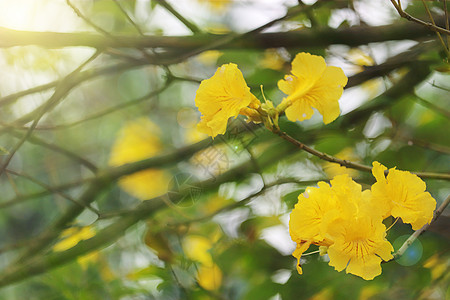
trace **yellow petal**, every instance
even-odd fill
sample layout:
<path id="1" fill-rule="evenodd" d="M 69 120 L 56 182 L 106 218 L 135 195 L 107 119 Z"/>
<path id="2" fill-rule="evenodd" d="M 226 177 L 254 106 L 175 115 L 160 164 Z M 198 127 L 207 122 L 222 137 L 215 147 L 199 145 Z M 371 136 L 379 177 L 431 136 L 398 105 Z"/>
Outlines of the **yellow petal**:
<path id="1" fill-rule="evenodd" d="M 350 257 L 340 251 L 336 250 L 343 247 L 336 248 L 338 247 L 334 247 L 332 246 L 328 248 L 328 253 L 330 260 L 329 265 L 332 266 L 339 272 L 343 270 L 347 267 L 349 260 L 350 262 Z"/>
<path id="2" fill-rule="evenodd" d="M 387 169 L 387 168 L 378 162 L 376 161 L 375 161 L 371 164 L 373 165 L 372 172 L 373 176 L 375 177 L 378 182 L 384 182 L 386 181 L 384 173 Z"/>
<path id="3" fill-rule="evenodd" d="M 124 164 L 138 161 L 155 156 L 161 151 L 162 147 L 159 137 L 160 131 L 159 127 L 154 124 L 147 118 L 141 118 L 131 121 L 125 124 L 119 132 L 112 148 L 109 164 L 113 166 L 119 166 Z M 166 194 L 168 189 L 170 180 L 170 176 L 164 171 L 156 169 L 148 169 L 120 178 L 119 181 L 119 186 L 129 194 L 141 200 L 145 200 Z"/>
<path id="4" fill-rule="evenodd" d="M 381 269 L 380 264 L 382 259 L 387 260 L 392 258 L 393 247 L 385 238 L 385 227 L 381 222 L 381 218 L 373 219 L 368 216 L 363 216 L 352 218 L 345 218 L 338 219 L 331 224 L 329 234 L 335 243 L 329 247 L 328 252 L 330 259 L 329 265 L 334 266 L 337 271 L 341 271 L 347 267 L 346 272 L 359 276 L 367 280 L 373 279 L 377 275 L 381 274 Z"/>
<path id="5" fill-rule="evenodd" d="M 303 273 L 300 262 L 301 257 L 304 252 L 308 249 L 311 244 L 311 241 L 304 241 L 297 244 L 296 248 L 292 254 L 296 259 L 297 257 L 297 270 L 300 275 L 303 274 Z"/>
<path id="6" fill-rule="evenodd" d="M 117 138 L 112 148 L 109 164 L 113 166 L 118 166 L 127 163 L 135 162 L 155 155 L 161 151 L 162 146 L 158 136 L 160 132 L 159 128 L 147 118 L 139 118 L 139 119 L 131 121 L 125 124 L 118 133 Z"/>
<path id="7" fill-rule="evenodd" d="M 390 169 L 387 177 L 385 178 L 383 173 L 386 168 L 375 161 L 373 164 L 373 175 L 377 178 L 377 182 L 371 188 L 374 199 L 384 206 L 389 204 L 392 216 L 402 218 L 403 222 L 412 224 L 413 231 L 419 229 L 424 225 L 432 221 L 433 213 L 436 206 L 436 202 L 430 194 L 425 192 L 426 184 L 416 175 L 406 171 L 399 171 L 394 168 Z"/>
<path id="8" fill-rule="evenodd" d="M 343 88 L 347 83 L 347 78 L 341 68 L 328 66 L 323 73 L 321 78 L 317 81 L 315 85 L 308 94 L 308 96 L 315 100 L 310 104 L 322 114 L 324 123 L 327 124 L 335 120 L 339 116 L 340 112 L 338 100 L 342 96 Z"/>
<path id="9" fill-rule="evenodd" d="M 222 134 L 226 131 L 227 122 L 230 117 L 237 117 L 241 109 L 250 105 L 255 106 L 258 101 L 254 95 L 250 93 L 250 90 L 245 81 L 241 72 L 235 64 L 230 63 L 219 67 L 214 75 L 210 78 L 202 81 L 197 91 L 195 102 L 199 110 L 202 114 L 202 118 L 198 128 L 202 132 L 206 133 L 214 138 L 217 134 Z"/>
<path id="10" fill-rule="evenodd" d="M 61 240 L 53 246 L 53 251 L 64 251 L 73 247 L 79 243 L 80 241 L 89 239 L 95 236 L 95 230 L 90 226 L 83 227 L 72 227 L 67 229 L 62 232 L 61 236 Z"/>
<path id="11" fill-rule="evenodd" d="M 203 265 L 199 267 L 198 272 L 197 278 L 198 280 L 198 284 L 205 289 L 211 291 L 219 289 L 222 283 L 222 272 L 219 267 L 215 264 L 211 265 L 213 266 L 203 266 Z"/>
<path id="12" fill-rule="evenodd" d="M 366 280 L 371 280 L 375 277 L 381 274 L 382 271 L 380 263 L 381 263 L 381 259 L 376 256 L 370 256 L 363 259 L 361 258 L 351 259 L 347 267 L 346 273 L 350 273 L 361 277 Z"/>
<path id="13" fill-rule="evenodd" d="M 290 121 L 294 122 L 298 120 L 301 121 L 306 120 L 311 118 L 314 113 L 314 112 L 310 103 L 306 101 L 294 101 L 285 111 L 286 116 Z"/>
<path id="14" fill-rule="evenodd" d="M 326 64 L 324 58 L 320 56 L 312 55 L 309 53 L 301 52 L 303 53 L 298 53 L 292 62 L 292 68 L 291 73 L 301 80 L 304 81 L 310 82 L 311 85 L 315 83 L 322 75 L 326 68 Z"/>
<path id="15" fill-rule="evenodd" d="M 308 53 L 299 53 L 292 62 L 292 75 L 285 76 L 284 80 L 279 80 L 278 85 L 279 89 L 288 95 L 279 106 L 279 110 L 284 110 L 288 119 L 292 121 L 309 119 L 313 113 L 312 108 L 316 108 L 323 116 L 324 123 L 327 124 L 336 119 L 340 113 L 339 105 L 338 101 L 342 94 L 343 88 L 347 83 L 347 78 L 341 69 L 337 67 L 326 66 L 325 60 L 319 56 L 312 55 Z"/>
<path id="16" fill-rule="evenodd" d="M 199 262 L 203 265 L 208 266 L 212 266 L 213 264 L 212 258 L 209 251 L 212 247 L 212 244 L 210 240 L 204 237 L 195 235 L 189 235 L 184 239 L 183 244 L 183 249 L 186 257 L 192 260 Z"/>

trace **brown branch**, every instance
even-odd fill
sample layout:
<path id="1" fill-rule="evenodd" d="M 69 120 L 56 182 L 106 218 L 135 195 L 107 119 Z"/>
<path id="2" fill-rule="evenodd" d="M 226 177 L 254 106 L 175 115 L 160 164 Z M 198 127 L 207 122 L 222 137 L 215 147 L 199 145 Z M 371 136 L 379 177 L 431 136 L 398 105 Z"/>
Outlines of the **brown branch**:
<path id="1" fill-rule="evenodd" d="M 400 2 L 398 3 L 394 1 L 396 0 L 391 0 L 391 2 L 396 9 L 399 15 L 404 18 L 410 21 L 414 22 L 423 26 L 423 27 L 436 32 L 445 34 L 450 35 L 450 31 L 444 28 L 435 25 L 435 24 L 428 22 L 426 22 L 420 19 L 414 17 L 409 14 L 403 10 L 399 4 Z"/>
<path id="2" fill-rule="evenodd" d="M 228 42 L 217 47 L 221 49 L 245 48 L 262 49 L 278 47 L 295 48 L 301 47 L 312 48 L 323 47 L 333 44 L 340 44 L 355 46 L 376 42 L 380 42 L 392 40 L 403 40 L 407 39 L 416 40 L 429 35 L 429 30 L 417 24 L 407 23 L 371 27 L 363 26 L 355 26 L 347 28 L 334 29 L 330 28 L 312 29 L 304 29 L 296 31 L 282 32 L 258 33 L 249 34 L 242 38 L 233 39 Z M 111 38 L 106 36 L 92 33 L 68 33 L 21 31 L 0 27 L 0 47 L 6 47 L 34 45 L 50 48 L 58 48 L 74 46 L 85 46 L 99 49 L 108 48 L 163 48 L 167 50 L 193 49 L 207 46 L 224 38 L 224 35 L 210 34 L 197 34 L 193 36 L 145 36 L 115 35 Z"/>
<path id="3" fill-rule="evenodd" d="M 167 1 L 163 0 L 155 0 L 159 5 L 163 7 L 179 20 L 182 23 L 193 33 L 197 33 L 201 32 L 200 28 L 190 21 L 189 21 L 184 17 L 170 5 Z"/>
<path id="4" fill-rule="evenodd" d="M 302 143 L 284 132 L 276 129 L 271 130 L 283 139 L 287 141 L 295 146 L 299 149 L 307 152 L 317 157 L 322 160 L 338 164 L 347 168 L 350 168 L 366 172 L 372 172 L 372 167 L 357 163 L 347 160 L 343 160 L 332 156 L 326 153 L 318 151 L 311 147 L 307 145 Z M 410 172 L 422 178 L 450 180 L 450 174 L 442 173 L 420 172 Z M 387 175 L 388 170 L 386 170 Z"/>

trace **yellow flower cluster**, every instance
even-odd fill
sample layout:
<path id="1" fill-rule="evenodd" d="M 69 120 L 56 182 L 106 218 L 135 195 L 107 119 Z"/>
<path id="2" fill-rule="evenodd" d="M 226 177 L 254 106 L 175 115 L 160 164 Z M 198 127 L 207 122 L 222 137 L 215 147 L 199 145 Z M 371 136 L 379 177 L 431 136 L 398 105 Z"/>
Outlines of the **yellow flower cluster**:
<path id="1" fill-rule="evenodd" d="M 317 187 L 309 187 L 304 194 L 299 195 L 299 200 L 290 216 L 289 227 L 291 239 L 298 244 L 292 255 L 298 259 L 298 272 L 302 274 L 300 259 L 303 253 L 313 244 L 321 246 L 321 254 L 328 253 L 330 260 L 329 264 L 339 271 L 346 269 L 346 272 L 370 280 L 381 273 L 380 261 L 392 259 L 393 247 L 386 238 L 386 228 L 382 221 L 390 215 L 400 218 L 406 223 L 410 223 L 413 229 L 417 229 L 431 221 L 436 202 L 429 193 L 425 192 L 425 183 L 417 176 L 408 172 L 390 169 L 388 176 L 383 175 L 386 168 L 377 162 L 374 162 L 372 172 L 377 181 L 370 190 L 362 191 L 362 187 L 345 174 L 334 177 L 330 185 L 324 182 L 319 182 Z"/>
<path id="2" fill-rule="evenodd" d="M 340 68 L 326 65 L 325 61 L 322 57 L 305 53 L 298 53 L 293 61 L 291 74 L 278 82 L 279 89 L 288 95 L 275 109 L 271 100 L 263 104 L 251 93 L 240 70 L 234 63 L 222 65 L 211 78 L 202 81 L 196 95 L 195 103 L 202 115 L 201 120 L 198 126 L 199 131 L 203 132 L 213 137 L 225 133 L 229 117 L 236 117 L 240 114 L 248 117 L 248 121 L 258 123 L 263 122 L 268 128 L 278 127 L 278 116 L 284 112 L 290 121 L 303 120 L 311 118 L 315 107 L 323 116 L 324 123 L 328 124 L 337 118 L 340 112 L 338 101 L 347 82 L 347 78 Z"/>

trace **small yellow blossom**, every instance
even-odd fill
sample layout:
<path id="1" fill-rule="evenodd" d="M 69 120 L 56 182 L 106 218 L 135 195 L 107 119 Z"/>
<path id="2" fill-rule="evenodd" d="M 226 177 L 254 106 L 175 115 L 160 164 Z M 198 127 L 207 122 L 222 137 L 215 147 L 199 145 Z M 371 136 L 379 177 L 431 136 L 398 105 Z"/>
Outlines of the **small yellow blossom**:
<path id="1" fill-rule="evenodd" d="M 183 243 L 183 247 L 186 257 L 194 261 L 201 263 L 202 265 L 211 266 L 213 265 L 213 261 L 211 255 L 209 251 L 213 246 L 210 240 L 202 236 L 193 235 L 189 235 L 184 239 Z"/>
<path id="2" fill-rule="evenodd" d="M 276 70 L 280 70 L 283 68 L 285 61 L 278 51 L 275 49 L 267 49 L 264 53 L 264 55 L 260 63 L 263 68 L 271 69 Z"/>
<path id="3" fill-rule="evenodd" d="M 203 288 L 207 290 L 212 291 L 219 289 L 222 283 L 222 272 L 220 268 L 215 264 L 210 265 L 212 266 L 207 266 L 203 265 L 198 268 L 198 272 L 197 276 L 198 284 Z"/>
<path id="4" fill-rule="evenodd" d="M 356 170 L 351 168 L 347 168 L 338 164 L 329 162 L 325 162 L 323 168 L 325 172 L 328 176 L 330 178 L 340 175 L 346 174 L 350 176 L 350 177 L 354 177 L 358 175 L 359 172 Z M 348 160 L 354 162 L 360 162 L 360 158 L 355 154 L 352 148 L 348 147 L 347 147 L 335 155 L 335 157 L 344 160 Z"/>
<path id="5" fill-rule="evenodd" d="M 330 260 L 329 265 L 334 266 L 337 271 L 341 271 L 346 268 L 346 272 L 362 277 L 366 280 L 370 280 L 381 273 L 381 268 L 380 264 L 382 260 L 388 260 L 392 258 L 393 246 L 385 239 L 386 229 L 380 219 L 374 218 L 367 216 L 359 216 L 354 218 L 338 218 L 334 221 L 330 223 L 327 229 L 327 236 L 335 242 L 328 248 L 328 253 Z"/>
<path id="6" fill-rule="evenodd" d="M 204 3 L 209 4 L 212 10 L 218 13 L 223 13 L 228 7 L 232 2 L 232 0 L 197 0 L 201 3 Z"/>
<path id="7" fill-rule="evenodd" d="M 113 166 L 118 166 L 152 157 L 159 153 L 162 149 L 162 145 L 158 136 L 160 132 L 159 128 L 147 118 L 140 118 L 126 124 L 121 130 L 112 148 L 109 164 Z M 141 200 L 150 199 L 166 193 L 167 191 L 170 179 L 166 172 L 156 169 L 148 169 L 123 177 L 119 181 L 119 186 L 128 193 Z"/>
<path id="8" fill-rule="evenodd" d="M 198 142 L 208 137 L 205 133 L 199 131 L 197 127 L 193 127 L 195 128 L 190 128 L 186 130 L 185 137 L 185 139 L 186 143 L 191 144 L 197 143 Z"/>
<path id="9" fill-rule="evenodd" d="M 279 106 L 279 111 L 285 111 L 287 118 L 292 121 L 310 119 L 314 112 L 312 108 L 316 108 L 323 117 L 324 124 L 327 124 L 333 121 L 339 116 L 340 112 L 338 101 L 343 92 L 343 88 L 347 83 L 347 78 L 340 67 L 328 66 L 322 57 L 303 52 L 296 55 L 292 63 L 291 75 L 286 75 L 284 79 L 278 82 L 279 89 L 288 95 Z"/>
<path id="10" fill-rule="evenodd" d="M 436 200 L 426 191 L 426 184 L 416 175 L 406 171 L 401 171 L 394 168 L 390 169 L 386 178 L 384 172 L 387 168 L 377 162 L 373 162 L 373 167 L 372 172 L 377 181 L 372 187 L 372 193 L 374 198 L 374 202 L 379 203 L 379 207 L 384 207 L 383 214 L 384 218 L 390 215 L 396 218 L 400 217 L 403 222 L 411 224 L 413 230 L 419 229 L 423 226 L 431 221 L 433 217 L 433 212 L 436 206 Z"/>
<path id="11" fill-rule="evenodd" d="M 198 126 L 199 131 L 203 132 L 214 138 L 216 135 L 225 133 L 229 117 L 236 117 L 240 114 L 248 115 L 249 108 L 256 108 L 260 106 L 260 102 L 251 92 L 245 81 L 241 72 L 235 64 L 230 63 L 223 65 L 217 69 L 216 73 L 211 78 L 202 81 L 196 95 L 196 105 L 202 114 L 201 120 Z"/>
<path id="12" fill-rule="evenodd" d="M 215 65 L 219 57 L 223 55 L 223 52 L 216 50 L 210 50 L 200 53 L 197 57 L 198 60 L 205 65 Z"/>
<path id="13" fill-rule="evenodd" d="M 197 279 L 200 286 L 207 290 L 217 290 L 221 286 L 222 280 L 222 273 L 220 269 L 213 261 L 210 251 L 213 247 L 213 242 L 209 239 L 205 237 L 196 235 L 189 235 L 184 239 L 183 244 L 183 249 L 186 256 L 188 258 L 199 263 L 200 263 L 197 274 Z"/>
<path id="14" fill-rule="evenodd" d="M 95 236 L 95 230 L 90 226 L 86 226 L 84 227 L 71 227 L 65 230 L 61 234 L 61 240 L 53 246 L 53 250 L 58 252 L 67 250 L 77 245 L 80 241 L 89 239 Z"/>

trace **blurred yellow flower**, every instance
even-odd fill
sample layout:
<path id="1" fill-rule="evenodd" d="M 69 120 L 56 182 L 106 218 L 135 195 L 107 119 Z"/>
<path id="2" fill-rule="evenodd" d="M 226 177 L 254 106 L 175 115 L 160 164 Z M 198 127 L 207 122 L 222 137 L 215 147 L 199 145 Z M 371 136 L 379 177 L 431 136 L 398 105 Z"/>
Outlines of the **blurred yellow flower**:
<path id="1" fill-rule="evenodd" d="M 348 60 L 355 65 L 355 69 L 359 72 L 364 71 L 364 67 L 371 66 L 373 66 L 375 63 L 374 59 L 369 55 L 359 48 L 352 48 L 348 53 Z"/>
<path id="2" fill-rule="evenodd" d="M 217 12 L 222 12 L 227 9 L 230 4 L 233 1 L 231 0 L 197 0 L 201 3 L 206 3 L 210 5 L 211 9 Z"/>
<path id="3" fill-rule="evenodd" d="M 215 65 L 219 57 L 223 55 L 223 52 L 216 50 L 211 50 L 200 53 L 197 57 L 198 61 L 199 61 L 205 65 Z"/>
<path id="4" fill-rule="evenodd" d="M 358 175 L 358 171 L 354 169 L 350 168 L 347 168 L 338 164 L 329 162 L 325 162 L 323 168 L 328 177 L 332 178 L 338 175 L 348 174 L 350 177 L 354 177 Z M 360 161 L 359 157 L 355 154 L 352 148 L 348 147 L 347 147 L 335 155 L 335 157 L 344 160 L 348 160 L 354 162 L 358 162 Z"/>
<path id="5" fill-rule="evenodd" d="M 200 263 L 197 274 L 197 279 L 200 286 L 207 290 L 217 290 L 221 286 L 222 280 L 222 273 L 220 269 L 213 261 L 210 251 L 213 246 L 212 242 L 207 238 L 202 236 L 194 235 L 190 235 L 184 238 L 183 245 L 183 250 L 187 258 Z"/>
<path id="6" fill-rule="evenodd" d="M 193 144 L 198 142 L 208 137 L 206 134 L 198 130 L 198 127 L 193 127 L 195 128 L 190 128 L 186 130 L 185 137 L 186 142 L 189 144 Z"/>
<path id="7" fill-rule="evenodd" d="M 264 53 L 263 59 L 262 59 L 260 63 L 263 68 L 271 69 L 276 70 L 280 70 L 283 68 L 285 61 L 280 54 L 276 49 L 267 49 Z"/>
<path id="8" fill-rule="evenodd" d="M 83 227 L 71 227 L 63 231 L 60 236 L 61 240 L 53 246 L 53 251 L 59 252 L 64 251 L 73 247 L 77 245 L 80 241 L 89 239 L 95 236 L 95 230 L 90 226 Z"/>
<path id="9" fill-rule="evenodd" d="M 162 149 L 162 145 L 158 136 L 160 133 L 160 129 L 147 118 L 142 118 L 126 123 L 120 131 L 112 149 L 109 162 L 110 166 L 119 166 L 128 163 L 134 162 L 155 156 Z M 167 193 L 170 178 L 166 172 L 158 169 L 148 169 L 123 177 L 119 181 L 119 186 L 128 193 L 141 200 L 150 199 Z"/>
<path id="10" fill-rule="evenodd" d="M 337 271 L 341 271 L 346 268 L 346 272 L 359 276 L 366 280 L 371 280 L 376 276 L 381 274 L 381 268 L 380 264 L 382 260 L 388 260 L 392 258 L 393 247 L 386 239 L 386 228 L 379 219 L 368 216 L 360 216 L 353 218 L 338 218 L 329 224 L 327 231 L 327 236 L 334 242 L 328 249 L 328 253 L 330 260 L 329 265 L 334 266 Z"/>
<path id="11" fill-rule="evenodd" d="M 210 265 L 212 266 L 207 266 L 203 265 L 198 268 L 198 272 L 197 276 L 198 284 L 203 288 L 207 290 L 211 291 L 219 289 L 222 283 L 222 272 L 220 268 L 215 264 Z"/>
<path id="12" fill-rule="evenodd" d="M 364 71 L 367 67 L 375 65 L 374 59 L 368 54 L 359 48 L 352 48 L 348 53 L 347 58 L 349 62 L 353 63 L 353 70 L 358 73 Z M 377 95 L 383 86 L 383 79 L 379 78 L 373 78 L 375 79 L 368 80 L 362 83 L 360 87 L 368 92 L 369 99 L 371 99 Z"/>
<path id="13" fill-rule="evenodd" d="M 97 262 L 99 258 L 99 251 L 93 251 L 88 254 L 77 258 L 77 262 L 81 265 L 82 269 L 86 270 L 88 267 L 88 266 L 93 264 Z"/>
<path id="14" fill-rule="evenodd" d="M 320 291 L 312 296 L 313 297 L 308 298 L 308 300 L 330 300 L 335 299 L 333 295 L 334 295 L 334 293 L 332 289 L 328 287 L 326 287 Z"/>
<path id="15" fill-rule="evenodd" d="M 310 119 L 314 112 L 312 108 L 316 108 L 323 117 L 324 124 L 327 124 L 333 121 L 339 116 L 340 112 L 338 101 L 348 80 L 341 68 L 326 65 L 325 61 L 322 57 L 303 52 L 296 55 L 292 63 L 291 75 L 286 75 L 283 80 L 278 81 L 278 88 L 289 96 L 283 99 L 278 108 L 281 111 L 285 111 L 287 118 L 292 121 Z"/>
<path id="16" fill-rule="evenodd" d="M 210 240 L 202 236 L 194 235 L 189 235 L 184 239 L 183 244 L 183 249 L 186 256 L 189 259 L 200 263 L 207 266 L 213 266 L 213 261 L 209 251 L 212 247 L 212 244 Z"/>
<path id="17" fill-rule="evenodd" d="M 444 274 L 448 274 L 448 266 L 450 262 L 450 260 L 446 260 L 442 258 L 437 254 L 435 254 L 428 259 L 427 259 L 423 265 L 424 268 L 427 268 L 431 270 L 431 276 L 433 280 L 435 280 L 442 276 Z"/>
<path id="18" fill-rule="evenodd" d="M 431 221 L 433 217 L 433 212 L 436 206 L 436 200 L 426 191 L 426 184 L 418 176 L 407 171 L 401 171 L 394 168 L 390 169 L 386 178 L 384 172 L 388 168 L 375 161 L 373 164 L 372 172 L 377 181 L 372 187 L 372 192 L 375 202 L 386 208 L 383 212 L 384 218 L 390 215 L 401 218 L 403 222 L 411 224 L 413 230 L 419 229 L 423 226 Z"/>
<path id="19" fill-rule="evenodd" d="M 196 105 L 202 114 L 201 120 L 198 126 L 199 131 L 203 132 L 214 138 L 216 135 L 225 133 L 229 117 L 237 117 L 240 113 L 246 115 L 248 114 L 240 110 L 259 107 L 260 101 L 252 94 L 236 64 L 231 63 L 223 65 L 217 69 L 216 73 L 209 79 L 202 81 L 196 95 Z"/>

